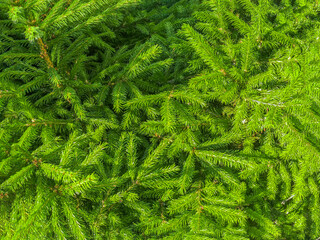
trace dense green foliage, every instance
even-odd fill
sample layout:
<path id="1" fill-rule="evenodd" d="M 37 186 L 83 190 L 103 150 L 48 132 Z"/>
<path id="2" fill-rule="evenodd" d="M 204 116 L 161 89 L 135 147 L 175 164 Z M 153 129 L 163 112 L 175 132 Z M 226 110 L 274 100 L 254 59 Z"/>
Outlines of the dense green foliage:
<path id="1" fill-rule="evenodd" d="M 190 240 L 219 239 L 227 240 L 320 239 L 320 80 L 320 2 L 312 0 L 63 0 L 1 0 L 0 5 L 0 239 L 155 239 Z"/>

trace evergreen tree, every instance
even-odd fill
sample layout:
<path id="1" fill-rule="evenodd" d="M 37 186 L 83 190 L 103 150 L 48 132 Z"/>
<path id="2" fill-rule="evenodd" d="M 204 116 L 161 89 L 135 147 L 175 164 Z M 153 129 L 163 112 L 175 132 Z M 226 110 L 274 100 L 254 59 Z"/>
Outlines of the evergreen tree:
<path id="1" fill-rule="evenodd" d="M 319 200 L 319 101 L 318 64 L 320 56 L 318 2 L 303 0 L 164 0 L 120 0 L 3 0 L 0 6 L 0 239 L 238 239 L 317 239 L 320 235 Z"/>
<path id="2" fill-rule="evenodd" d="M 312 1 L 270 1 L 266 0 L 256 1 L 243 0 L 225 1 L 204 1 L 202 10 L 194 15 L 199 21 L 194 29 L 186 24 L 182 29 L 182 33 L 188 41 L 191 49 L 198 56 L 191 61 L 190 70 L 197 75 L 189 81 L 190 88 L 206 94 L 208 101 L 221 109 L 221 113 L 232 120 L 232 124 L 222 136 L 221 140 L 233 154 L 245 156 L 249 159 L 254 158 L 255 167 L 240 170 L 239 176 L 246 184 L 246 190 L 242 207 L 247 219 L 245 229 L 249 238 L 256 239 L 314 239 L 319 237 L 318 174 L 318 162 L 319 151 L 317 142 L 319 137 L 318 126 L 318 74 L 319 44 L 318 40 L 319 28 L 318 4 Z"/>
<path id="3" fill-rule="evenodd" d="M 1 236 L 6 239 L 123 239 L 143 238 L 142 231 L 136 224 L 152 219 L 154 211 L 160 212 L 150 195 L 173 188 L 177 181 L 174 177 L 179 168 L 172 164 L 152 164 L 164 153 L 165 143 L 160 144 L 150 141 L 149 137 L 139 132 L 138 112 L 124 111 L 126 102 L 131 99 L 140 97 L 145 93 L 158 92 L 158 87 L 169 79 L 170 73 L 161 82 L 157 81 L 162 73 L 169 70 L 172 60 L 160 45 L 155 43 L 155 37 L 142 38 L 138 43 L 134 36 L 129 38 L 127 34 L 131 26 L 137 24 L 138 18 L 129 14 L 137 8 L 135 1 L 37 1 L 7 1 L 1 4 L 1 50 L 0 54 L 1 114 L 1 216 L 2 224 L 0 228 Z M 149 108 L 149 115 L 156 115 L 155 109 Z M 127 32 L 122 30 L 127 25 Z"/>

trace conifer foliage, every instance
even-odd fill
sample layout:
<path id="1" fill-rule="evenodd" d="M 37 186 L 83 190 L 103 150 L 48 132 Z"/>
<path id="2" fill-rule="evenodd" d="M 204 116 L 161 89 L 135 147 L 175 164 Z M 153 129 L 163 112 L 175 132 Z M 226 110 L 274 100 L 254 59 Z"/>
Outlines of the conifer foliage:
<path id="1" fill-rule="evenodd" d="M 318 1 L 300 0 L 147 0 L 3 0 L 0 6 L 0 239 L 240 239 L 320 239 L 319 178 L 320 103 L 319 80 L 320 43 L 319 6 Z"/>

